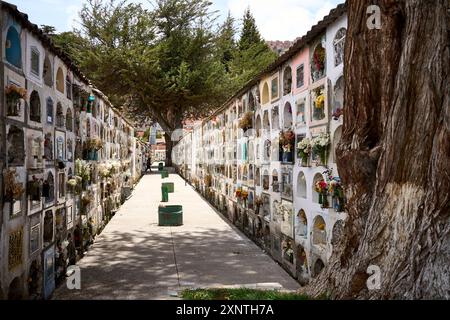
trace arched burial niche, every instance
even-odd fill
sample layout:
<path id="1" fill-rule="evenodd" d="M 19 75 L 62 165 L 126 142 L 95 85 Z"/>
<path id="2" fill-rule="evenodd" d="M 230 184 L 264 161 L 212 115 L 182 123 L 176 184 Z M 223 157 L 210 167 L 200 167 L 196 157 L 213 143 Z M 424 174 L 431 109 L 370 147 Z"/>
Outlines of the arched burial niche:
<path id="1" fill-rule="evenodd" d="M 313 269 L 313 277 L 317 277 L 324 268 L 325 266 L 324 262 L 319 258 L 318 257 L 314 264 Z"/>
<path id="2" fill-rule="evenodd" d="M 56 126 L 60 127 L 64 127 L 65 125 L 65 118 L 63 108 L 60 102 L 57 103 L 56 116 Z"/>
<path id="3" fill-rule="evenodd" d="M 51 63 L 48 55 L 47 55 L 44 60 L 43 74 L 44 84 L 50 87 L 54 86 L 53 85 L 53 71 Z"/>
<path id="4" fill-rule="evenodd" d="M 42 193 L 46 203 L 50 203 L 54 201 L 54 195 L 55 191 L 54 184 L 54 177 L 52 173 L 53 172 L 49 172 L 46 179 L 43 184 L 43 191 Z"/>
<path id="5" fill-rule="evenodd" d="M 65 80 L 63 71 L 61 67 L 59 67 L 57 71 L 56 78 L 56 88 L 60 93 L 64 94 L 64 92 Z"/>
<path id="6" fill-rule="evenodd" d="M 319 214 L 314 220 L 313 229 L 312 240 L 314 245 L 325 246 L 326 246 L 327 237 L 326 230 L 326 225 L 324 220 Z"/>
<path id="7" fill-rule="evenodd" d="M 337 32 L 335 36 L 333 41 L 334 55 L 334 65 L 337 66 L 341 64 L 344 60 L 344 52 L 346 33 L 346 28 L 340 28 Z"/>
<path id="8" fill-rule="evenodd" d="M 312 53 L 311 62 L 311 77 L 313 82 L 317 81 L 325 76 L 326 58 L 326 51 L 324 47 L 323 48 L 322 43 L 318 43 L 315 47 Z"/>
<path id="9" fill-rule="evenodd" d="M 297 177 L 297 197 L 303 198 L 307 198 L 307 193 L 306 180 L 305 176 L 303 172 L 299 172 L 298 176 Z"/>
<path id="10" fill-rule="evenodd" d="M 28 282 L 28 294 L 32 297 L 38 297 L 38 293 L 40 278 L 40 273 L 39 266 L 37 260 L 33 260 L 33 261 L 30 266 L 28 276 L 29 281 Z"/>
<path id="11" fill-rule="evenodd" d="M 324 181 L 324 178 L 322 174 L 321 173 L 317 173 L 314 175 L 312 187 L 313 202 L 316 203 L 320 203 L 320 194 L 316 189 L 316 184 L 319 182 Z"/>
<path id="12" fill-rule="evenodd" d="M 13 165 L 20 166 L 24 164 L 25 159 L 24 136 L 23 130 L 13 125 L 9 127 L 7 139 L 8 143 L 8 164 Z"/>
<path id="13" fill-rule="evenodd" d="M 269 118 L 268 111 L 266 111 L 264 112 L 263 121 L 263 130 L 264 130 L 263 134 L 269 134 L 270 132 L 270 123 Z"/>
<path id="14" fill-rule="evenodd" d="M 276 169 L 274 169 L 272 173 L 272 191 L 275 192 L 279 192 L 279 180 L 278 173 Z"/>
<path id="15" fill-rule="evenodd" d="M 290 102 L 286 102 L 283 112 L 283 128 L 286 129 L 290 129 L 293 125 L 293 119 L 292 108 Z"/>
<path id="16" fill-rule="evenodd" d="M 65 120 L 66 120 L 66 129 L 69 131 L 73 131 L 73 118 L 71 108 L 67 108 Z M 103 125 L 102 128 L 103 130 Z"/>
<path id="17" fill-rule="evenodd" d="M 261 102 L 263 105 L 268 103 L 270 100 L 269 91 L 269 87 L 267 82 L 265 82 L 263 86 L 262 95 L 262 96 Z"/>
<path id="18" fill-rule="evenodd" d="M 256 108 L 254 95 L 253 94 L 251 91 L 248 96 L 249 96 L 249 101 L 248 103 L 249 111 L 255 111 Z"/>
<path id="19" fill-rule="evenodd" d="M 40 99 L 39 95 L 37 91 L 33 91 L 30 96 L 30 120 L 36 122 L 41 122 L 41 106 Z"/>
<path id="20" fill-rule="evenodd" d="M 48 209 L 45 213 L 44 218 L 44 233 L 43 235 L 44 245 L 51 243 L 53 240 L 54 228 L 54 224 L 53 211 Z"/>
<path id="21" fill-rule="evenodd" d="M 306 285 L 308 281 L 308 265 L 306 253 L 303 247 L 299 245 L 296 252 L 296 264 L 297 278 L 301 285 Z"/>
<path id="22" fill-rule="evenodd" d="M 12 281 L 9 286 L 8 295 L 8 300 L 22 300 L 23 298 L 23 284 L 21 279 L 19 278 L 21 277 L 15 277 Z"/>
<path id="23" fill-rule="evenodd" d="M 256 118 L 256 123 L 255 127 L 256 131 L 256 136 L 259 137 L 261 136 L 261 132 L 262 126 L 261 116 L 258 114 Z"/>
<path id="24" fill-rule="evenodd" d="M 283 95 L 287 95 L 287 94 L 291 93 L 292 87 L 292 70 L 290 66 L 288 66 L 284 69 L 283 78 Z"/>
<path id="25" fill-rule="evenodd" d="M 272 110 L 272 130 L 279 130 L 279 110 L 278 106 L 274 106 Z"/>
<path id="26" fill-rule="evenodd" d="M 343 114 L 344 102 L 344 77 L 342 76 L 340 77 L 339 77 L 334 86 L 333 91 L 333 106 L 332 115 L 334 120 L 338 120 L 341 115 Z"/>
<path id="27" fill-rule="evenodd" d="M 259 167 L 256 168 L 255 179 L 255 184 L 256 186 L 260 186 L 261 184 L 260 169 Z"/>
<path id="28" fill-rule="evenodd" d="M 14 66 L 18 68 L 22 68 L 22 54 L 21 41 L 20 36 L 17 30 L 14 26 L 10 26 L 7 32 L 5 46 L 5 57 L 8 62 Z"/>
<path id="29" fill-rule="evenodd" d="M 333 137 L 332 151 L 333 161 L 334 162 L 336 163 L 337 156 L 336 155 L 336 150 L 339 142 L 340 142 L 342 134 L 342 125 L 335 130 Z"/>
<path id="30" fill-rule="evenodd" d="M 296 219 L 296 235 L 300 237 L 306 238 L 308 233 L 307 220 L 307 218 L 304 210 L 302 209 L 300 209 L 297 214 Z"/>

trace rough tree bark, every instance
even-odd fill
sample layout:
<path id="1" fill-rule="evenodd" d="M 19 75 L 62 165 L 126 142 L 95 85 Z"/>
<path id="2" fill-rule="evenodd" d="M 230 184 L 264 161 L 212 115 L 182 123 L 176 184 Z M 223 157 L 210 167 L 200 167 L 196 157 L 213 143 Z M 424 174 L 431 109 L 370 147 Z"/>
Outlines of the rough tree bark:
<path id="1" fill-rule="evenodd" d="M 408 299 L 433 298 L 450 299 L 450 118 L 449 95 L 449 0 L 359 0 L 348 2 L 348 27 L 345 52 L 345 113 L 342 139 L 337 151 L 337 166 L 346 190 L 348 218 L 343 226 L 337 225 L 333 240 L 333 254 L 326 269 L 306 288 L 312 294 L 329 293 L 333 298 Z M 366 25 L 368 6 L 374 4 L 381 8 L 381 30 L 370 30 Z M 366 272 L 369 265 L 378 265 L 381 270 L 381 289 L 368 291 L 366 281 L 369 276 Z"/>

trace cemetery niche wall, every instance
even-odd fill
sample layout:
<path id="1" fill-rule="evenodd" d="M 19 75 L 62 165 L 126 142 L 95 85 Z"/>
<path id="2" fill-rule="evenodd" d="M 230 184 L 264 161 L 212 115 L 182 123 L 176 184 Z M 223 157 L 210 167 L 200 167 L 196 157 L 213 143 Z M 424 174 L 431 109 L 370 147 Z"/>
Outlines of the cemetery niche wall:
<path id="1" fill-rule="evenodd" d="M 340 5 L 315 26 L 264 72 L 241 89 L 220 108 L 181 139 L 173 149 L 173 162 L 180 174 L 189 181 L 234 224 L 258 244 L 303 285 L 323 270 L 333 249 L 331 241 L 335 225 L 340 225 L 346 221 L 345 202 L 335 161 L 334 151 L 341 135 L 343 104 L 343 49 L 347 19 L 345 5 Z M 185 167 L 190 168 L 189 174 L 185 171 Z"/>
<path id="2" fill-rule="evenodd" d="M 111 104 L 106 96 L 92 85 L 65 53 L 53 46 L 52 42 L 13 5 L 1 1 L 2 45 L 0 95 L 2 109 L 0 113 L 1 161 L 1 205 L 0 291 L 7 297 L 17 299 L 40 299 L 50 297 L 56 280 L 68 266 L 56 257 L 68 257 L 68 242 L 74 242 L 75 234 L 88 235 L 88 221 L 92 221 L 94 234 L 100 232 L 122 204 L 122 193 L 132 188 L 142 175 L 143 166 L 146 162 L 147 147 L 135 137 L 134 125 Z M 75 245 L 81 254 L 86 248 L 87 240 Z M 85 162 L 81 163 L 84 153 L 83 146 L 89 146 Z M 111 138 L 105 138 L 108 132 Z"/>

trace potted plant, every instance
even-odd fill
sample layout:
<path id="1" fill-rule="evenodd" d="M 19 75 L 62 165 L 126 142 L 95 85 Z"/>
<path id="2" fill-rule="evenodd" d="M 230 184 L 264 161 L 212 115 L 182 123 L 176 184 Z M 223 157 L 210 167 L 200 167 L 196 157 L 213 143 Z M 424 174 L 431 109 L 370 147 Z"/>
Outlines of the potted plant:
<path id="1" fill-rule="evenodd" d="M 282 131 L 280 134 L 279 143 L 282 153 L 282 161 L 285 162 L 292 162 L 293 160 L 293 150 L 295 138 L 295 134 L 292 130 L 288 130 L 286 131 Z"/>
<path id="2" fill-rule="evenodd" d="M 10 116 L 18 116 L 19 114 L 20 109 L 21 99 L 26 99 L 27 95 L 27 90 L 23 88 L 21 88 L 13 84 L 9 84 L 5 89 L 5 92 L 7 108 L 7 115 Z"/>
<path id="3" fill-rule="evenodd" d="M 328 150 L 330 143 L 330 137 L 328 133 L 321 133 L 320 135 L 312 139 L 311 143 L 313 152 L 318 155 L 319 155 L 321 164 L 325 166 L 327 163 Z"/>
<path id="4" fill-rule="evenodd" d="M 239 123 L 239 128 L 243 130 L 244 132 L 253 127 L 253 112 L 249 112 L 246 112 L 240 120 Z"/>
<path id="5" fill-rule="evenodd" d="M 298 157 L 301 159 L 302 163 L 301 161 L 302 166 L 308 166 L 309 155 L 310 155 L 312 149 L 311 146 L 311 140 L 308 138 L 303 138 L 297 145 L 297 149 Z"/>

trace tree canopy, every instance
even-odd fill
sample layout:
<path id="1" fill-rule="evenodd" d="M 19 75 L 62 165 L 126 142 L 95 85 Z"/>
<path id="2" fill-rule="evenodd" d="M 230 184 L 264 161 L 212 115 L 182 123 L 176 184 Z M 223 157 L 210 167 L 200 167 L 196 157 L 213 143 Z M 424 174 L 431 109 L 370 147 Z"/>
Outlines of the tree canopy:
<path id="1" fill-rule="evenodd" d="M 217 27 L 217 13 L 211 10 L 211 3 L 206 0 L 154 0 L 152 10 L 145 9 L 141 4 L 129 3 L 125 0 L 104 2 L 96 0 L 88 0 L 80 12 L 81 30 L 52 35 L 55 43 L 63 48 L 79 65 L 81 69 L 99 89 L 109 96 L 113 104 L 120 108 L 133 119 L 139 121 L 151 119 L 159 123 L 168 134 L 177 128 L 181 128 L 183 119 L 204 117 L 220 105 L 234 92 L 264 67 L 273 61 L 276 57 L 259 35 L 254 19 L 249 10 L 245 12 L 240 40 L 236 41 L 237 36 L 234 18 L 229 14 L 224 23 Z M 52 34 L 54 30 L 47 28 Z"/>

